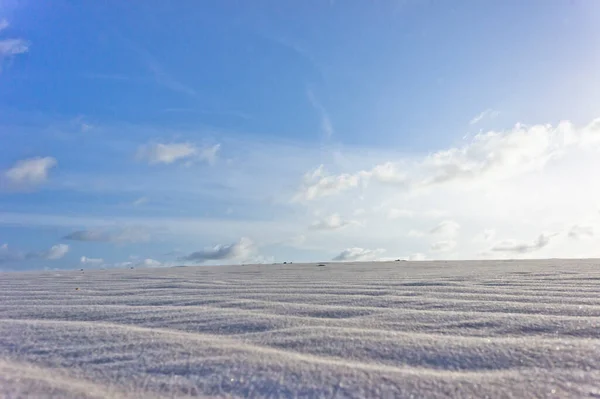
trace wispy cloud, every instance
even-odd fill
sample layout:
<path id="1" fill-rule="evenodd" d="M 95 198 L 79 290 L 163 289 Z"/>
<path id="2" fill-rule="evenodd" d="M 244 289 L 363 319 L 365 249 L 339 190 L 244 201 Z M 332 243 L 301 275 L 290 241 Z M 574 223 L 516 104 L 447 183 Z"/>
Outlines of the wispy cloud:
<path id="1" fill-rule="evenodd" d="M 2 65 L 4 60 L 6 59 L 10 60 L 13 57 L 17 55 L 27 53 L 31 45 L 30 41 L 20 38 L 7 38 L 3 39 L 0 39 L 0 73 L 2 70 Z M 0 33 L 6 29 L 10 26 L 9 22 L 5 19 L 0 19 Z"/>
<path id="2" fill-rule="evenodd" d="M 388 210 L 388 218 L 393 219 L 406 218 L 410 218 L 414 217 L 414 211 L 403 209 L 392 208 Z"/>
<path id="3" fill-rule="evenodd" d="M 408 232 L 408 236 L 411 237 L 418 238 L 428 236 L 441 237 L 450 239 L 454 239 L 458 235 L 460 228 L 460 224 L 452 220 L 444 220 L 427 232 L 428 233 L 418 230 L 412 229 Z"/>
<path id="4" fill-rule="evenodd" d="M 197 96 L 196 90 L 185 84 L 169 73 L 166 70 L 158 60 L 148 51 L 137 44 L 129 40 L 125 40 L 134 51 L 138 53 L 145 67 L 152 75 L 155 83 L 167 89 L 193 97 Z"/>
<path id="5" fill-rule="evenodd" d="M 455 241 L 451 240 L 444 240 L 433 243 L 430 247 L 432 251 L 437 252 L 447 252 L 452 250 L 456 247 L 457 243 Z"/>
<path id="6" fill-rule="evenodd" d="M 410 237 L 417 238 L 424 237 L 426 234 L 423 232 L 415 229 L 411 229 L 410 231 L 409 229 L 408 236 Z"/>
<path id="7" fill-rule="evenodd" d="M 499 111 L 491 109 L 486 109 L 479 114 L 472 118 L 469 123 L 470 125 L 474 125 L 478 123 L 484 119 L 484 118 L 488 118 L 492 119 L 498 116 L 499 115 Z"/>
<path id="8" fill-rule="evenodd" d="M 576 225 L 572 226 L 568 234 L 569 237 L 573 239 L 579 240 L 580 239 L 589 239 L 594 237 L 594 230 L 593 226 L 585 226 Z"/>
<path id="9" fill-rule="evenodd" d="M 472 239 L 475 242 L 488 242 L 492 241 L 495 237 L 496 233 L 495 229 L 486 229 Z"/>
<path id="10" fill-rule="evenodd" d="M 23 39 L 2 39 L 0 42 L 0 57 L 10 57 L 16 55 L 25 53 L 29 51 L 30 43 Z"/>
<path id="11" fill-rule="evenodd" d="M 308 88 L 307 92 L 307 96 L 310 103 L 313 107 L 318 113 L 320 118 L 321 124 L 321 130 L 323 134 L 326 139 L 330 139 L 334 135 L 335 131 L 332 123 L 328 113 L 324 107 L 321 103 L 317 98 L 312 90 Z"/>
<path id="12" fill-rule="evenodd" d="M 175 77 L 168 73 L 166 71 L 155 59 L 148 54 L 146 54 L 145 59 L 145 63 L 147 68 L 153 75 L 156 83 L 164 87 L 173 91 L 185 94 L 196 98 L 197 94 L 196 90 L 176 79 Z"/>
<path id="13" fill-rule="evenodd" d="M 56 159 L 52 157 L 36 157 L 18 161 L 10 168 L 3 173 L 5 180 L 7 180 L 9 187 L 14 188 L 28 188 L 39 185 L 47 181 L 49 172 L 57 163 Z"/>
<path id="14" fill-rule="evenodd" d="M 9 27 L 9 21 L 4 18 L 2 19 L 0 19 L 0 32 L 8 27 Z"/>
<path id="15" fill-rule="evenodd" d="M 197 97 L 197 91 L 193 88 L 187 85 L 171 74 L 163 66 L 151 53 L 139 44 L 117 32 L 113 32 L 127 48 L 137 55 L 143 66 L 150 75 L 149 77 L 154 83 L 171 91 L 184 94 L 193 97 Z M 144 81 L 148 79 L 144 77 L 115 74 L 94 73 L 87 76 L 91 78 L 106 79 L 126 81 Z"/>
<path id="16" fill-rule="evenodd" d="M 437 235 L 442 236 L 453 237 L 457 235 L 460 229 L 460 224 L 452 220 L 446 220 L 441 222 L 436 226 L 428 232 L 432 235 Z"/>
<path id="17" fill-rule="evenodd" d="M 144 204 L 148 202 L 148 198 L 146 197 L 140 197 L 131 204 L 136 207 Z"/>
<path id="18" fill-rule="evenodd" d="M 186 160 L 190 161 L 197 160 L 206 162 L 210 164 L 214 164 L 217 158 L 217 154 L 220 148 L 219 144 L 207 147 L 199 148 L 192 143 L 185 142 L 183 143 L 170 143 L 166 144 L 160 143 L 151 143 L 140 146 L 136 154 L 137 159 L 146 161 L 150 164 L 170 164 L 180 160 Z"/>

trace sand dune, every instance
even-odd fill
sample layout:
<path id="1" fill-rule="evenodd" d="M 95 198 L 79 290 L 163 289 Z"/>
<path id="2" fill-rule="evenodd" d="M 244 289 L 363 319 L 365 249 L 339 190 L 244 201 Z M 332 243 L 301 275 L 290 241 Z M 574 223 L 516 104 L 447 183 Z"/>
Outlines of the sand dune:
<path id="1" fill-rule="evenodd" d="M 553 260 L 549 261 L 409 262 L 328 264 L 325 268 L 310 264 L 120 270 L 62 271 L 0 274 L 0 393 L 5 397 L 184 397 L 191 396 L 296 398 L 434 397 L 600 397 L 600 262 L 588 260 Z"/>

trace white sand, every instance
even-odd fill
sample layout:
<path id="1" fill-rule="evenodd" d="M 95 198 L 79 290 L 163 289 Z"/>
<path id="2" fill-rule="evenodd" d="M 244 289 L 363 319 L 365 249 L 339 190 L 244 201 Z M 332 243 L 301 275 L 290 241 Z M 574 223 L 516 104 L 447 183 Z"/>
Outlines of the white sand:
<path id="1" fill-rule="evenodd" d="M 452 397 L 556 397 L 600 397 L 600 261 L 545 261 L 465 262 L 399 262 L 326 265 L 286 265 L 18 273 L 0 274 L 0 394 L 4 397 L 126 397 L 181 396 L 342 398 L 393 397 L 419 398 Z"/>

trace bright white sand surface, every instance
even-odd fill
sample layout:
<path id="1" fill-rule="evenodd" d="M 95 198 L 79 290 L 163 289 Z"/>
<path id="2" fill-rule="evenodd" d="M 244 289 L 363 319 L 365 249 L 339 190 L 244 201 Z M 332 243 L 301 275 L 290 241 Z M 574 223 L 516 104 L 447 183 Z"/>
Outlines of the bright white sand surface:
<path id="1" fill-rule="evenodd" d="M 600 261 L 582 260 L 535 261 L 409 262 L 330 264 L 324 267 L 310 264 L 77 271 L 54 271 L 0 274 L 0 394 L 4 397 L 171 397 L 175 396 L 353 398 L 393 397 L 408 398 L 462 397 L 467 398 L 600 397 Z"/>

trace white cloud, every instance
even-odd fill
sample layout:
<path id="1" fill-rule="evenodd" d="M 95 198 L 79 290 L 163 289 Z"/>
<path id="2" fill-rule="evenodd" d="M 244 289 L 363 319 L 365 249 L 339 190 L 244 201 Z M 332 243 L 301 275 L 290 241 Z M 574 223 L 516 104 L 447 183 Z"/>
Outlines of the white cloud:
<path id="1" fill-rule="evenodd" d="M 351 220 L 343 220 L 338 213 L 334 213 L 320 220 L 314 222 L 310 227 L 311 229 L 316 230 L 335 230 L 353 225 L 359 224 L 358 222 Z"/>
<path id="2" fill-rule="evenodd" d="M 437 241 L 456 240 L 459 244 L 453 251 L 442 254 L 447 258 L 473 258 L 483 249 L 489 249 L 501 238 L 510 237 L 526 243 L 542 232 L 570 228 L 575 220 L 590 224 L 597 223 L 600 186 L 591 183 L 594 171 L 600 169 L 600 160 L 592 145 L 589 150 L 583 143 L 593 144 L 600 125 L 593 123 L 584 128 L 575 128 L 566 123 L 564 130 L 543 127 L 551 144 L 547 146 L 554 155 L 540 170 L 516 167 L 510 162 L 491 161 L 507 152 L 492 145 L 482 161 L 495 165 L 468 179 L 458 179 L 429 185 L 426 189 L 413 189 L 436 174 L 437 168 L 425 162 L 426 155 L 400 153 L 393 149 L 344 148 L 343 158 L 328 157 L 327 149 L 276 142 L 261 143 L 220 138 L 231 162 L 208 173 L 197 173 L 195 169 L 179 168 L 175 174 L 166 169 L 148 173 L 146 168 L 133 168 L 143 173 L 120 170 L 112 175 L 88 174 L 77 180 L 70 171 L 62 171 L 57 183 L 69 181 L 80 187 L 102 180 L 112 185 L 110 189 L 133 201 L 132 192 L 158 199 L 154 207 L 159 210 L 163 203 L 160 199 L 170 196 L 179 209 L 166 213 L 123 215 L 113 214 L 103 218 L 81 215 L 0 213 L 0 225 L 62 225 L 73 231 L 81 229 L 111 229 L 115 226 L 144 226 L 155 238 L 175 242 L 201 242 L 229 243 L 241 236 L 253 237 L 261 248 L 270 245 L 279 260 L 324 259 L 332 248 L 384 248 L 387 254 L 406 255 L 417 252 L 440 256 L 430 251 L 429 245 Z M 307 230 L 316 209 L 323 211 L 316 219 L 336 213 L 347 219 L 364 220 L 364 228 L 341 228 L 333 234 L 311 234 Z M 594 254 L 594 240 L 556 240 L 542 251 L 532 252 L 531 256 L 575 256 L 579 254 Z M 324 164 L 311 185 L 325 178 L 334 183 L 318 185 L 315 196 L 319 201 L 288 202 L 298 188 L 296 179 L 315 166 L 315 158 Z M 405 172 L 406 183 L 384 184 L 375 179 L 363 177 L 377 165 L 388 165 L 392 162 L 395 171 Z M 451 219 L 460 224 L 460 239 L 427 234 L 432 228 L 445 219 Z M 198 214 L 195 198 L 208 202 L 206 209 L 224 209 L 228 206 L 235 206 L 235 218 L 209 212 Z M 415 212 L 412 218 L 391 220 L 386 216 L 390 207 Z M 476 243 L 472 238 L 490 226 L 498 230 L 498 237 Z M 294 249 L 280 241 L 306 233 L 306 239 Z M 338 176 L 347 175 L 349 184 L 337 191 Z M 508 165 L 510 173 L 491 173 L 498 165 Z M 411 239 L 405 235 L 411 230 L 424 234 L 423 239 Z M 193 135 L 182 131 L 179 141 L 192 140 Z M 515 129 L 509 129 L 496 134 L 509 137 Z M 367 209 L 361 216 L 353 216 L 355 209 Z M 326 188 L 339 195 L 321 195 Z M 472 160 L 471 150 L 466 150 L 466 159 Z M 467 140 L 464 144 L 473 145 L 478 140 Z M 159 137 L 160 132 L 150 132 L 150 136 Z M 104 137 L 109 128 L 102 126 Z M 497 258 L 502 252 L 492 252 Z"/>
<path id="3" fill-rule="evenodd" d="M 217 155 L 220 148 L 219 144 L 209 147 L 199 148 L 193 144 L 188 142 L 182 143 L 171 143 L 167 144 L 157 143 L 150 143 L 139 147 L 137 154 L 137 159 L 146 161 L 150 164 L 170 164 L 181 160 L 194 161 L 194 160 L 203 161 L 212 164 L 216 161 Z"/>
<path id="4" fill-rule="evenodd" d="M 84 256 L 83 255 L 80 259 L 80 263 L 82 264 L 89 265 L 99 265 L 104 263 L 104 260 L 100 258 L 91 258 Z"/>
<path id="5" fill-rule="evenodd" d="M 440 236 L 453 237 L 457 235 L 460 229 L 460 224 L 452 220 L 446 220 L 441 222 L 429 232 L 432 235 L 436 235 Z"/>
<path id="6" fill-rule="evenodd" d="M 348 189 L 367 186 L 372 180 L 380 183 L 396 185 L 403 185 L 405 182 L 405 175 L 398 170 L 396 165 L 390 162 L 377 165 L 369 170 L 364 170 L 351 174 L 345 173 L 337 175 L 326 175 L 323 164 L 311 172 L 305 174 L 303 183 L 295 198 L 297 200 L 313 200 L 322 197 L 338 194 Z"/>
<path id="7" fill-rule="evenodd" d="M 311 200 L 321 197 L 335 195 L 352 188 L 367 187 L 367 183 L 373 180 L 385 183 L 393 183 L 395 187 L 416 190 L 421 190 L 456 182 L 463 188 L 472 187 L 467 183 L 488 185 L 542 169 L 551 161 L 560 159 L 566 151 L 600 143 L 600 118 L 579 129 L 568 122 L 562 122 L 556 126 L 548 125 L 537 125 L 529 126 L 518 124 L 511 129 L 498 132 L 494 131 L 478 134 L 466 145 L 438 151 L 421 159 L 401 159 L 377 164 L 372 168 L 353 173 L 345 173 L 330 175 L 325 174 L 323 165 L 306 175 L 296 198 Z M 399 172 L 401 164 L 403 172 Z"/>
<path id="8" fill-rule="evenodd" d="M 426 260 L 426 256 L 424 254 L 420 253 L 417 253 L 410 255 L 408 258 L 409 261 L 421 261 Z"/>
<path id="9" fill-rule="evenodd" d="M 518 126 L 513 130 L 507 133 L 500 133 L 492 132 L 477 135 L 471 143 L 461 148 L 453 148 L 435 153 L 423 160 L 422 167 L 427 175 L 418 184 L 425 186 L 437 185 L 457 181 L 465 182 L 483 179 L 491 179 L 495 180 L 507 178 L 523 173 L 541 169 L 548 161 L 559 154 L 556 147 L 556 143 L 552 143 L 549 137 L 549 128 L 545 126 L 535 126 L 529 129 Z"/>
<path id="10" fill-rule="evenodd" d="M 163 264 L 159 261 L 152 259 L 148 258 L 136 263 L 137 268 L 138 267 L 149 267 L 153 268 L 156 267 L 161 267 Z"/>
<path id="11" fill-rule="evenodd" d="M 324 166 L 322 165 L 313 171 L 306 174 L 304 178 L 304 183 L 296 197 L 296 199 L 307 200 L 313 200 L 320 197 L 334 195 L 351 188 L 357 188 L 361 181 L 360 175 L 343 174 L 336 176 L 329 176 L 325 175 Z"/>
<path id="12" fill-rule="evenodd" d="M 380 256 L 380 255 L 386 251 L 383 249 L 378 249 L 372 250 L 355 247 L 353 248 L 348 248 L 342 251 L 340 254 L 333 258 L 333 261 L 364 261 L 377 260 Z"/>
<path id="13" fill-rule="evenodd" d="M 392 219 L 405 218 L 411 218 L 414 216 L 414 212 L 409 210 L 403 209 L 390 208 L 388 212 L 388 218 Z"/>
<path id="14" fill-rule="evenodd" d="M 99 242 L 124 243 L 132 243 L 148 241 L 150 239 L 150 235 L 146 229 L 140 228 L 122 228 L 124 229 L 112 230 L 95 229 L 93 230 L 79 230 L 71 233 L 63 237 L 63 239 L 76 241 Z"/>
<path id="15" fill-rule="evenodd" d="M 540 234 L 536 240 L 530 243 L 523 242 L 519 242 L 515 240 L 508 240 L 502 241 L 494 245 L 491 249 L 492 252 L 509 253 L 520 254 L 524 254 L 540 250 L 545 247 L 549 244 L 550 240 L 555 234 L 546 234 L 542 233 L 544 234 Z"/>
<path id="16" fill-rule="evenodd" d="M 0 73 L 2 69 L 2 64 L 4 59 L 10 59 L 15 56 L 21 54 L 27 53 L 30 47 L 30 43 L 26 40 L 19 38 L 9 38 L 5 39 L 0 39 Z M 2 31 L 9 27 L 9 22 L 5 19 L 0 19 L 0 31 Z"/>
<path id="17" fill-rule="evenodd" d="M 368 180 L 373 180 L 380 183 L 385 183 L 393 185 L 397 185 L 401 187 L 406 183 L 406 174 L 398 170 L 398 166 L 391 162 L 386 162 L 373 167 L 370 171 L 362 172 L 361 173 L 364 178 Z"/>
<path id="18" fill-rule="evenodd" d="M 0 39 L 0 58 L 9 57 L 16 55 L 21 54 L 28 52 L 30 46 L 29 42 L 23 39 Z"/>
<path id="19" fill-rule="evenodd" d="M 59 244 L 52 246 L 44 255 L 45 258 L 49 260 L 55 260 L 63 258 L 69 251 L 69 246 L 65 244 Z"/>
<path id="20" fill-rule="evenodd" d="M 250 257 L 256 249 L 254 244 L 249 238 L 242 238 L 238 241 L 228 245 L 218 245 L 214 247 L 201 250 L 190 254 L 180 259 L 182 260 L 200 263 L 216 260 L 243 260 Z"/>
<path id="21" fill-rule="evenodd" d="M 8 244 L 3 244 L 0 248 L 0 263 L 35 259 L 56 260 L 63 258 L 69 252 L 69 246 L 64 244 L 53 245 L 49 250 L 25 252 L 9 248 Z"/>
<path id="22" fill-rule="evenodd" d="M 593 238 L 594 236 L 594 230 L 593 226 L 587 226 L 573 225 L 568 234 L 569 237 L 575 239 L 586 239 Z"/>
<path id="23" fill-rule="evenodd" d="M 32 186 L 44 183 L 48 178 L 48 173 L 57 163 L 56 159 L 49 157 L 37 157 L 18 161 L 17 161 L 15 165 L 3 173 L 5 177 L 12 185 L 21 186 Z"/>
<path id="24" fill-rule="evenodd" d="M 451 240 L 442 240 L 444 241 L 439 241 L 432 244 L 431 246 L 431 250 L 437 252 L 447 252 L 452 250 L 456 247 L 457 243 L 455 241 Z"/>
<path id="25" fill-rule="evenodd" d="M 486 117 L 491 119 L 496 117 L 499 115 L 499 111 L 498 111 L 491 109 L 486 109 L 476 116 L 470 120 L 469 124 L 471 125 L 475 125 Z"/>

